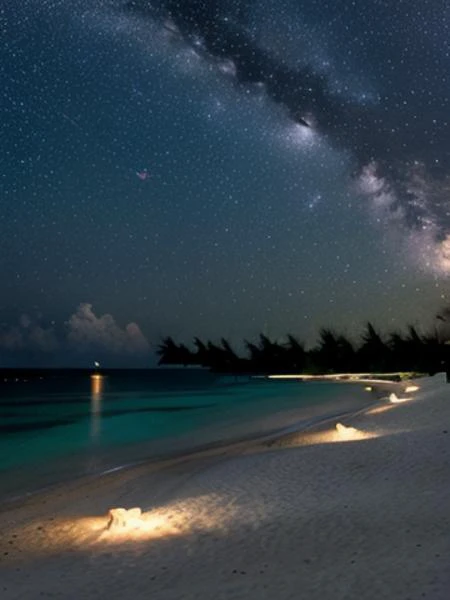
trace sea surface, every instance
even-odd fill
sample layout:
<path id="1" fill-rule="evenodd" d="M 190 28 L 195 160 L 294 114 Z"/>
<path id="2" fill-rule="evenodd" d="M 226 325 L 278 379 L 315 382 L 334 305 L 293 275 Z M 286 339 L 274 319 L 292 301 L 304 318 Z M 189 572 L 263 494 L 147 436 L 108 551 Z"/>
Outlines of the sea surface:
<path id="1" fill-rule="evenodd" d="M 259 378 L 220 376 L 201 370 L 160 369 L 146 370 L 111 371 L 98 374 L 86 371 L 55 371 L 27 373 L 3 373 L 0 382 L 0 500 L 17 498 L 54 484 L 84 476 L 103 473 L 145 460 L 179 454 L 212 444 L 259 436 L 294 427 L 305 427 L 319 420 L 362 408 L 371 400 L 361 385 L 323 382 L 276 381 Z"/>

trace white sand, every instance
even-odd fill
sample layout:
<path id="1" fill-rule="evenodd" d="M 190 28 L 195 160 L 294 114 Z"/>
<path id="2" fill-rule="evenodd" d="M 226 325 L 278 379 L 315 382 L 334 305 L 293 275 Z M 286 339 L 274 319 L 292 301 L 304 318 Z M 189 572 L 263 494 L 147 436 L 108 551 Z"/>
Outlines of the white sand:
<path id="1" fill-rule="evenodd" d="M 442 375 L 417 381 L 420 390 L 409 394 L 411 400 L 394 404 L 387 401 L 345 420 L 339 432 L 333 422 L 316 430 L 260 444 L 243 444 L 168 463 L 165 469 L 143 466 L 89 482 L 64 486 L 26 504 L 0 512 L 1 539 L 0 594 L 1 600 L 48 597 L 85 599 L 96 598 L 165 599 L 334 599 L 450 599 L 450 400 L 450 387 Z M 140 506 L 144 512 L 141 529 L 120 532 L 105 531 L 108 508 Z"/>

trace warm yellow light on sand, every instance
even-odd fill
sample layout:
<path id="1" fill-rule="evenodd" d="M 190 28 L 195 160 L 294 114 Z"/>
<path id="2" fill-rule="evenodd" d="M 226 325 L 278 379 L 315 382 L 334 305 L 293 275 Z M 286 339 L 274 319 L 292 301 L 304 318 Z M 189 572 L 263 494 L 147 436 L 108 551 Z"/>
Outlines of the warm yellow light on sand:
<path id="1" fill-rule="evenodd" d="M 406 393 L 411 393 L 419 390 L 419 386 L 415 385 L 410 385 L 412 386 L 407 386 L 405 390 L 403 391 Z"/>
<path id="2" fill-rule="evenodd" d="M 35 521 L 13 531 L 18 540 L 23 540 L 22 557 L 36 558 L 60 553 L 62 550 L 94 548 L 99 546 L 120 545 L 134 542 L 155 541 L 171 537 L 189 536 L 204 532 L 226 530 L 230 522 L 242 517 L 238 506 L 222 505 L 220 496 L 213 493 L 189 498 L 143 512 L 138 509 L 124 510 L 125 523 L 116 527 L 108 527 L 111 520 L 110 513 L 99 516 L 76 516 L 60 518 L 45 522 Z"/>
<path id="3" fill-rule="evenodd" d="M 358 441 L 380 437 L 384 433 L 380 431 L 374 432 L 363 431 L 352 427 L 347 427 L 338 422 L 334 427 L 318 431 L 306 431 L 294 433 L 269 443 L 269 447 L 274 448 L 278 447 L 283 448 L 289 447 L 310 446 L 324 444 L 348 442 Z"/>
<path id="4" fill-rule="evenodd" d="M 103 540 L 116 541 L 122 541 L 126 539 L 153 539 L 179 535 L 186 529 L 186 525 L 182 519 L 173 519 L 173 515 L 168 514 L 167 511 L 161 511 L 155 510 L 148 513 L 141 513 L 140 509 L 133 509 L 127 510 L 119 508 L 110 510 L 107 518 L 103 523 L 103 531 L 101 537 Z"/>
<path id="5" fill-rule="evenodd" d="M 161 508 L 147 513 L 143 513 L 140 520 L 130 521 L 122 528 L 108 529 L 109 515 L 83 517 L 75 516 L 70 518 L 56 519 L 44 525 L 33 523 L 28 526 L 14 531 L 18 539 L 23 540 L 23 555 L 35 558 L 59 553 L 70 548 L 75 550 L 80 549 L 93 548 L 99 545 L 114 545 L 136 541 L 155 540 L 170 537 L 189 534 L 194 516 L 190 515 L 179 514 L 175 511 Z"/>
<path id="6" fill-rule="evenodd" d="M 392 409 L 393 408 L 391 404 L 383 404 L 385 405 L 376 406 L 366 411 L 365 414 L 370 415 L 377 415 Z"/>
<path id="7" fill-rule="evenodd" d="M 213 493 L 158 508 L 143 513 L 137 508 L 129 510 L 121 509 L 113 509 L 109 511 L 107 518 L 103 518 L 103 530 L 100 537 L 100 541 L 118 543 L 130 540 L 137 540 L 158 539 L 173 536 L 188 535 L 193 532 L 217 530 L 222 529 L 231 516 L 226 508 L 214 510 L 211 514 L 210 505 L 218 500 Z M 111 528 L 111 513 L 119 514 L 115 526 Z"/>

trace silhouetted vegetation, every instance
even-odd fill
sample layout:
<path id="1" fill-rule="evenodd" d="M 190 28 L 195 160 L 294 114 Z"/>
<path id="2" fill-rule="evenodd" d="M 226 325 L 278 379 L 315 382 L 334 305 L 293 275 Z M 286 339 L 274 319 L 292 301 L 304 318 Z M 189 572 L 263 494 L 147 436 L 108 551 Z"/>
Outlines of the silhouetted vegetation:
<path id="1" fill-rule="evenodd" d="M 246 355 L 241 357 L 235 352 L 228 341 L 222 337 L 219 344 L 194 338 L 192 350 L 183 344 L 176 344 L 170 336 L 162 340 L 157 351 L 160 365 L 194 365 L 208 368 L 216 372 L 228 373 L 277 374 L 319 374 L 370 372 L 384 373 L 391 372 L 412 371 L 432 374 L 445 369 L 450 363 L 450 346 L 445 343 L 447 336 L 439 336 L 437 330 L 429 334 L 421 335 L 414 326 L 409 326 L 405 334 L 397 331 L 382 335 L 371 323 L 367 323 L 358 340 L 355 344 L 346 336 L 329 328 L 322 328 L 319 332 L 318 342 L 313 348 L 306 350 L 304 344 L 291 334 L 287 335 L 285 341 L 276 341 L 261 333 L 256 342 L 244 340 Z M 447 318 L 437 315 L 439 319 L 446 322 Z"/>

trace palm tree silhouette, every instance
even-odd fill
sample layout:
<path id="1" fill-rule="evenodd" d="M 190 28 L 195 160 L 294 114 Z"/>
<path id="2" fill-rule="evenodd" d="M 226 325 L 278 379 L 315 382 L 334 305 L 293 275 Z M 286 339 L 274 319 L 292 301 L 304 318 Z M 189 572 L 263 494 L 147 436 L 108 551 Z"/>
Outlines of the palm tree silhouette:
<path id="1" fill-rule="evenodd" d="M 287 342 L 285 346 L 285 360 L 287 369 L 295 373 L 301 373 L 307 363 L 307 354 L 303 343 L 298 340 L 294 335 L 288 334 L 287 337 Z"/>
<path id="2" fill-rule="evenodd" d="M 160 356 L 158 363 L 160 365 L 178 365 L 182 364 L 184 366 L 195 364 L 194 356 L 188 348 L 184 344 L 177 345 L 170 336 L 163 339 L 156 350 L 156 354 Z"/>
<path id="3" fill-rule="evenodd" d="M 395 331 L 388 333 L 385 340 L 369 321 L 361 334 L 359 346 L 355 347 L 346 336 L 328 327 L 324 327 L 319 330 L 319 338 L 316 346 L 307 351 L 304 345 L 293 334 L 288 334 L 284 343 L 272 340 L 267 335 L 260 333 L 257 343 L 244 339 L 247 357 L 239 357 L 227 339 L 221 338 L 219 344 L 208 340 L 205 344 L 199 337 L 194 338 L 195 352 L 190 351 L 184 344 L 176 344 L 171 336 L 164 338 L 159 345 L 157 351 L 160 365 L 199 365 L 217 372 L 230 373 L 256 373 L 260 374 L 281 373 L 329 373 L 362 371 L 366 372 L 413 371 L 435 373 L 445 364 L 450 380 L 450 345 L 443 344 L 437 330 L 426 335 L 421 335 L 413 325 L 408 325 L 406 333 Z M 445 312 L 437 316 L 443 323 L 447 322 Z M 450 325 L 450 308 L 448 311 Z"/>
<path id="4" fill-rule="evenodd" d="M 357 365 L 355 359 L 355 351 L 351 342 L 342 334 L 335 333 L 331 328 L 320 328 L 318 346 L 312 350 L 313 361 L 317 370 L 327 373 L 352 371 L 356 369 Z"/>
<path id="5" fill-rule="evenodd" d="M 361 337 L 362 343 L 358 350 L 358 355 L 361 369 L 370 372 L 381 372 L 386 371 L 391 362 L 390 358 L 390 348 L 383 340 L 381 336 L 369 321 Z"/>

